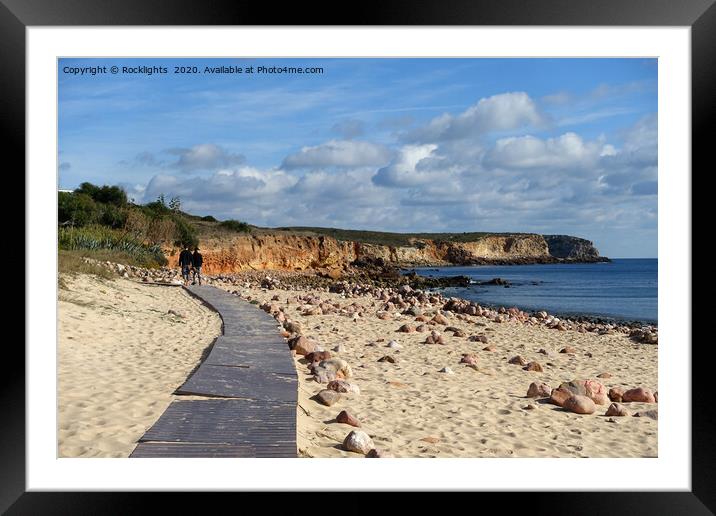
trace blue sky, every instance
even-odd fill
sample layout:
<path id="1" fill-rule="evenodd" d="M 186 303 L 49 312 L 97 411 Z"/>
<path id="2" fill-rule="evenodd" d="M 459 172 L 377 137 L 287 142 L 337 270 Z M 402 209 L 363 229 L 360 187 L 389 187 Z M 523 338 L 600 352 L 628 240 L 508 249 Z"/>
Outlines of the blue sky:
<path id="1" fill-rule="evenodd" d="M 59 60 L 59 187 L 74 188 L 84 181 L 122 185 L 136 202 L 149 202 L 161 194 L 180 197 L 186 212 L 238 219 L 262 226 L 304 225 L 392 231 L 511 231 L 577 235 L 593 241 L 604 255 L 615 257 L 655 257 L 657 253 L 657 60 L 651 59 L 63 59 Z M 72 74 L 68 68 L 111 66 L 166 66 L 168 74 Z M 254 67 L 254 74 L 173 74 L 174 66 L 222 66 Z M 323 67 L 322 74 L 256 74 L 258 66 Z"/>

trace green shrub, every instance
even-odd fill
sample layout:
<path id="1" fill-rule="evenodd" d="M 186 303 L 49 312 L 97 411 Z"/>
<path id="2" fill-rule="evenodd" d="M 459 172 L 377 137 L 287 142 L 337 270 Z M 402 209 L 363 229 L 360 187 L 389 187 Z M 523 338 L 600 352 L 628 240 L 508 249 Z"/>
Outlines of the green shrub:
<path id="1" fill-rule="evenodd" d="M 185 246 L 193 247 L 198 246 L 199 241 L 195 229 L 180 216 L 174 216 L 173 221 L 175 225 L 175 239 L 174 244 L 178 246 Z"/>
<path id="2" fill-rule="evenodd" d="M 251 228 L 249 224 L 236 220 L 231 219 L 220 222 L 220 226 L 229 230 L 237 232 L 250 232 Z"/>
<path id="3" fill-rule="evenodd" d="M 148 246 L 125 232 L 98 225 L 92 225 L 83 227 L 60 227 L 58 233 L 58 244 L 60 249 L 69 250 L 78 250 L 95 251 L 108 250 L 123 253 L 146 266 L 166 265 L 167 261 L 159 245 Z"/>
<path id="4" fill-rule="evenodd" d="M 108 204 L 119 207 L 124 207 L 127 203 L 127 195 L 121 187 L 115 186 L 104 186 L 100 187 L 84 181 L 75 191 L 75 193 L 81 193 L 89 196 L 96 202 L 104 204 Z"/>
<path id="5" fill-rule="evenodd" d="M 70 224 L 76 226 L 83 226 L 96 222 L 101 215 L 101 209 L 93 199 L 87 194 L 80 193 L 58 192 L 58 221 L 62 224 Z"/>
<path id="6" fill-rule="evenodd" d="M 217 219 L 214 217 L 210 215 L 202 217 L 201 218 L 200 220 L 210 222 L 217 222 Z"/>

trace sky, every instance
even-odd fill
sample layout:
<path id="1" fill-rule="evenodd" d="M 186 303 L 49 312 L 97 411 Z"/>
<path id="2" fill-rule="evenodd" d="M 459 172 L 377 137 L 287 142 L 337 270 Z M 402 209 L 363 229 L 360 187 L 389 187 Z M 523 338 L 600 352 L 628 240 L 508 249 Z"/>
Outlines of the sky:
<path id="1" fill-rule="evenodd" d="M 58 188 L 73 189 L 83 182 L 122 186 L 136 203 L 179 196 L 184 211 L 268 227 L 311 226 L 403 232 L 526 232 L 575 235 L 593 241 L 603 255 L 615 258 L 657 257 L 657 59 L 196 59 L 59 59 L 58 64 Z M 281 67 L 321 68 L 320 72 L 298 74 Z M 221 66 L 242 69 L 242 73 L 217 73 Z M 150 73 L 141 67 L 164 67 L 168 73 Z"/>

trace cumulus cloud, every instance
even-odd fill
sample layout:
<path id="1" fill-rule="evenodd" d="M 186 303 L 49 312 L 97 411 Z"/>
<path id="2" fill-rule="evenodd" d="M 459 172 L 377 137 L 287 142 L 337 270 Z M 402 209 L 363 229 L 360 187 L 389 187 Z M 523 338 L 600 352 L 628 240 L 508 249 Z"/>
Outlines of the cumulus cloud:
<path id="1" fill-rule="evenodd" d="M 433 119 L 426 125 L 406 133 L 402 138 L 407 141 L 425 143 L 460 139 L 495 131 L 503 131 L 535 126 L 543 124 L 545 120 L 532 99 L 524 92 L 511 92 L 480 99 L 477 103 L 458 115 L 444 114 Z"/>
<path id="2" fill-rule="evenodd" d="M 435 165 L 435 160 L 440 158 L 433 156 L 433 152 L 438 146 L 434 144 L 427 144 L 425 145 L 407 145 L 402 148 L 396 157 L 389 165 L 378 170 L 376 174 L 372 177 L 372 181 L 375 185 L 390 187 L 412 187 L 420 185 L 433 180 L 430 164 Z M 420 168 L 421 162 L 425 164 Z"/>
<path id="3" fill-rule="evenodd" d="M 541 168 L 581 168 L 594 166 L 601 155 L 612 155 L 616 152 L 613 146 L 603 144 L 599 142 L 586 142 L 578 135 L 571 131 L 555 138 L 542 139 L 529 135 L 499 139 L 493 148 L 489 150 L 485 157 L 485 165 L 491 168 L 511 168 L 516 169 Z"/>
<path id="4" fill-rule="evenodd" d="M 287 156 L 283 161 L 281 168 L 286 169 L 336 167 L 348 167 L 381 166 L 389 162 L 393 154 L 391 150 L 384 146 L 364 141 L 340 140 L 332 140 L 317 146 L 303 147 L 300 152 Z"/>
<path id="5" fill-rule="evenodd" d="M 219 168 L 228 167 L 239 165 L 245 163 L 245 157 L 240 154 L 232 153 L 217 145 L 208 143 L 196 145 L 190 148 L 176 148 L 167 150 L 166 152 L 179 157 L 171 166 L 185 172 L 190 172 L 198 170 L 214 170 Z"/>

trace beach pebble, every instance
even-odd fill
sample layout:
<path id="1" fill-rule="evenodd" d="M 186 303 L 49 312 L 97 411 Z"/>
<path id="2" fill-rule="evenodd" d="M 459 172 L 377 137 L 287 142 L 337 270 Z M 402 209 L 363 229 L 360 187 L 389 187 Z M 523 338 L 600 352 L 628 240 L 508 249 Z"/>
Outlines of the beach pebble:
<path id="1" fill-rule="evenodd" d="M 484 335 L 473 335 L 468 338 L 469 341 L 474 342 L 479 342 L 487 344 L 488 341 L 486 336 Z"/>
<path id="2" fill-rule="evenodd" d="M 658 420 L 658 410 L 654 409 L 650 410 L 635 412 L 634 417 L 644 417 L 649 418 L 654 420 Z"/>
<path id="3" fill-rule="evenodd" d="M 350 366 L 346 361 L 339 358 L 333 358 L 321 361 L 316 368 L 321 368 L 334 371 L 337 377 L 350 378 L 352 375 L 352 370 Z"/>
<path id="4" fill-rule="evenodd" d="M 570 346 L 569 346 L 562 348 L 560 351 L 560 353 L 569 354 L 576 354 L 576 352 L 577 352 L 575 348 Z"/>
<path id="5" fill-rule="evenodd" d="M 438 313 L 432 318 L 432 322 L 433 322 L 439 325 L 448 325 L 449 323 L 448 319 L 444 316 L 443 315 Z"/>
<path id="6" fill-rule="evenodd" d="M 623 394 L 622 399 L 623 402 L 636 402 L 651 403 L 655 403 L 656 401 L 653 394 L 647 389 L 645 389 L 640 387 L 638 388 L 628 390 Z"/>
<path id="7" fill-rule="evenodd" d="M 613 402 L 621 402 L 624 392 L 622 388 L 616 387 L 615 388 L 611 388 L 608 393 L 608 395 L 609 399 Z"/>
<path id="8" fill-rule="evenodd" d="M 402 347 L 397 341 L 393 340 L 392 340 L 385 346 L 392 349 L 396 349 L 398 350 L 402 349 Z"/>
<path id="9" fill-rule="evenodd" d="M 451 368 L 446 366 L 439 370 L 439 372 L 449 374 L 454 374 L 454 372 Z"/>
<path id="10" fill-rule="evenodd" d="M 341 393 L 360 394 L 360 390 L 357 384 L 350 382 L 342 380 L 333 380 L 328 383 L 327 388 L 334 391 Z"/>
<path id="11" fill-rule="evenodd" d="M 181 313 L 171 309 L 166 312 L 170 315 L 173 315 L 180 318 L 186 318 L 184 317 L 186 316 Z"/>
<path id="12" fill-rule="evenodd" d="M 469 353 L 465 354 L 463 354 L 460 363 L 463 363 L 473 365 L 477 363 L 478 359 L 476 355 Z"/>
<path id="13" fill-rule="evenodd" d="M 302 333 L 302 327 L 300 323 L 292 321 L 288 321 L 284 323 L 284 327 L 288 332 L 298 334 Z"/>
<path id="14" fill-rule="evenodd" d="M 347 350 L 346 346 L 345 346 L 342 344 L 338 344 L 332 348 L 332 351 L 339 353 L 345 353 Z"/>
<path id="15" fill-rule="evenodd" d="M 339 393 L 332 390 L 325 389 L 320 391 L 320 392 L 316 394 L 316 400 L 322 404 L 326 406 L 331 406 L 337 402 L 342 397 Z"/>
<path id="16" fill-rule="evenodd" d="M 548 356 L 549 354 L 547 350 L 543 348 L 542 348 L 537 352 L 539 353 Z"/>
<path id="17" fill-rule="evenodd" d="M 310 363 L 323 361 L 331 358 L 331 353 L 327 351 L 315 351 L 309 353 L 305 355 L 306 360 Z"/>
<path id="18" fill-rule="evenodd" d="M 565 409 L 578 414 L 591 414 L 595 412 L 596 406 L 594 402 L 587 396 L 576 395 L 567 399 L 562 406 Z"/>
<path id="19" fill-rule="evenodd" d="M 358 419 L 347 411 L 343 410 L 337 415 L 336 420 L 339 423 L 347 424 L 354 427 L 360 427 L 361 425 Z"/>
<path id="20" fill-rule="evenodd" d="M 388 458 L 393 456 L 389 454 L 389 453 L 381 449 L 379 449 L 373 448 L 375 449 L 371 449 L 366 455 L 366 458 Z"/>
<path id="21" fill-rule="evenodd" d="M 611 374 L 607 372 L 604 372 L 597 375 L 597 378 L 607 379 L 612 377 L 612 375 Z"/>
<path id="22" fill-rule="evenodd" d="M 550 386 L 543 382 L 532 382 L 528 388 L 527 397 L 531 398 L 540 397 L 550 397 L 552 390 Z"/>
<path id="23" fill-rule="evenodd" d="M 497 351 L 497 348 L 493 345 L 489 345 L 485 347 L 484 346 L 483 351 L 493 352 Z"/>
<path id="24" fill-rule="evenodd" d="M 510 364 L 524 366 L 526 363 L 525 359 L 519 355 L 513 357 L 507 362 Z"/>
<path id="25" fill-rule="evenodd" d="M 658 403 L 658 391 L 655 391 L 654 394 L 654 398 L 656 403 Z"/>
<path id="26" fill-rule="evenodd" d="M 439 442 L 440 440 L 439 438 L 431 436 L 426 437 L 422 438 L 419 440 L 428 443 L 435 444 Z"/>
<path id="27" fill-rule="evenodd" d="M 523 369 L 527 371 L 543 372 L 543 368 L 542 367 L 538 362 L 534 361 L 532 361 L 527 364 Z"/>
<path id="28" fill-rule="evenodd" d="M 415 328 L 412 325 L 408 324 L 404 324 L 397 330 L 398 332 L 407 333 L 411 333 L 415 332 Z"/>
<path id="29" fill-rule="evenodd" d="M 619 403 L 611 403 L 604 416 L 629 416 L 629 412 L 624 406 Z"/>
<path id="30" fill-rule="evenodd" d="M 320 365 L 313 368 L 312 371 L 314 381 L 322 384 L 327 383 L 336 379 L 337 375 L 336 370 L 322 367 Z"/>
<path id="31" fill-rule="evenodd" d="M 396 359 L 393 357 L 389 355 L 386 355 L 377 360 L 379 361 L 377 362 L 385 362 L 392 363 L 396 363 Z"/>
<path id="32" fill-rule="evenodd" d="M 293 350 L 297 355 L 306 355 L 315 351 L 316 351 L 316 347 L 314 343 L 304 336 L 298 336 L 288 341 L 289 349 Z"/>
<path id="33" fill-rule="evenodd" d="M 523 407 L 523 409 L 528 410 L 535 410 L 537 408 L 536 406 L 532 404 L 528 404 L 527 406 Z"/>
<path id="34" fill-rule="evenodd" d="M 365 455 L 371 450 L 375 448 L 373 441 L 365 432 L 358 430 L 350 432 L 346 437 L 343 443 L 344 450 L 362 454 Z"/>

